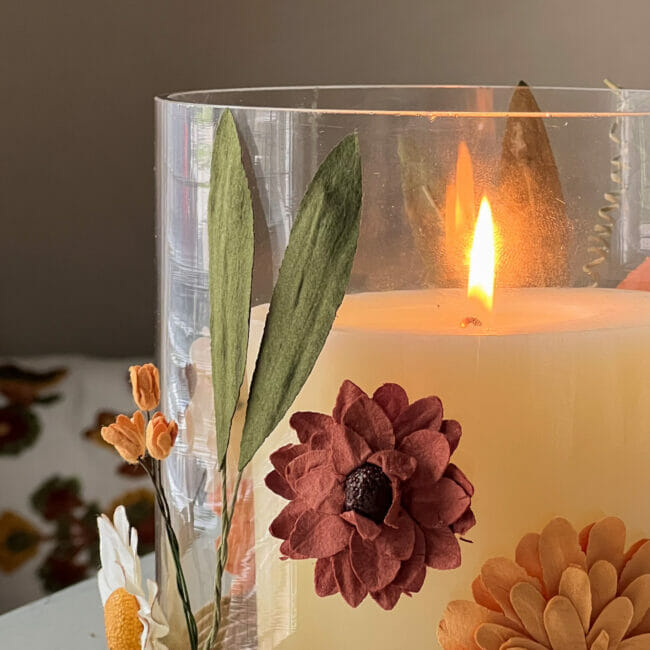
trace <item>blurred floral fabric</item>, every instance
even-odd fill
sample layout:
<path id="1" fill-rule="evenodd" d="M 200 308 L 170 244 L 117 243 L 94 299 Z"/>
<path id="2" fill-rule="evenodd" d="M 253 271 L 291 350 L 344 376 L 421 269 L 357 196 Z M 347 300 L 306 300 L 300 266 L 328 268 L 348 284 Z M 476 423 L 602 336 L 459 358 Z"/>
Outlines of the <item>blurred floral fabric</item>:
<path id="1" fill-rule="evenodd" d="M 138 530 L 141 554 L 152 551 L 154 544 L 154 497 L 139 466 L 130 466 L 122 460 L 114 449 L 102 440 L 99 430 L 113 421 L 117 414 L 132 407 L 129 377 L 123 369 L 142 360 L 104 360 L 70 356 L 0 360 L 0 613 L 4 612 L 94 575 L 98 562 L 98 540 L 95 517 L 102 511 L 110 515 L 120 502 L 126 507 L 128 519 Z"/>

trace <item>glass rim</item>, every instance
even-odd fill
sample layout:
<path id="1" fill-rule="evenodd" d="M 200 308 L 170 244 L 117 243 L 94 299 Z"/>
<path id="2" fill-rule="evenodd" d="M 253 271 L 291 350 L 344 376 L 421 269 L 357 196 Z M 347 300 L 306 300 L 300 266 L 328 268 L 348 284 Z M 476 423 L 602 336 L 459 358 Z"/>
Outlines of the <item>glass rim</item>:
<path id="1" fill-rule="evenodd" d="M 650 111 L 613 110 L 609 111 L 559 111 L 555 110 L 534 112 L 403 109 L 369 108 L 340 108 L 293 106 L 289 105 L 274 105 L 268 102 L 233 103 L 227 100 L 238 96 L 259 93 L 274 95 L 291 92 L 348 91 L 408 90 L 417 92 L 427 90 L 451 91 L 456 90 L 500 90 L 513 92 L 520 86 L 504 84 L 500 85 L 480 84 L 476 85 L 436 84 L 389 84 L 343 85 L 314 85 L 239 87 L 208 89 L 163 93 L 155 96 L 155 103 L 174 104 L 188 107 L 207 106 L 215 108 L 229 108 L 234 110 L 292 112 L 296 113 L 348 115 L 425 117 L 431 119 L 439 117 L 507 118 L 512 117 L 562 118 L 631 117 L 650 117 Z M 572 96 L 624 94 L 626 98 L 645 95 L 650 102 L 650 90 L 606 87 L 596 88 L 588 87 L 536 86 L 528 86 L 532 92 L 562 92 Z M 200 101 L 213 94 L 218 101 Z"/>

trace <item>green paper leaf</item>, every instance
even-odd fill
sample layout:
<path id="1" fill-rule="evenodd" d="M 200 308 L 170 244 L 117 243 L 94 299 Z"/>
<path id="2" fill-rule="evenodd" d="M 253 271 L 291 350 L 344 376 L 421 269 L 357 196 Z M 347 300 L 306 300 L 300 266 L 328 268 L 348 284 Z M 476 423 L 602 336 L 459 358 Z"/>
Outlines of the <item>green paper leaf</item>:
<path id="1" fill-rule="evenodd" d="M 358 240 L 362 194 L 361 167 L 357 135 L 349 135 L 335 147 L 319 168 L 304 196 L 295 221 L 273 293 L 257 362 L 251 385 L 245 425 L 242 437 L 239 468 L 243 469 L 288 410 L 307 379 L 326 340 L 347 287 Z"/>
<path id="2" fill-rule="evenodd" d="M 245 170 L 243 165 L 241 145 L 232 113 L 227 108 L 223 113 L 216 131 L 212 159 L 208 208 L 209 266 L 211 353 L 215 419 L 219 467 L 224 467 L 232 422 L 244 376 L 248 341 L 254 242 L 252 202 Z"/>

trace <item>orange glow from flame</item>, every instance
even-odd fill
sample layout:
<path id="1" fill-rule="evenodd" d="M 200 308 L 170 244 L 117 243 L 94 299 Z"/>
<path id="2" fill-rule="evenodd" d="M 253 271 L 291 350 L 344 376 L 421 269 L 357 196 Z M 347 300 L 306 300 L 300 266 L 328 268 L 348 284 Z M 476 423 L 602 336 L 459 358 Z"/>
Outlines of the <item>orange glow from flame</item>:
<path id="1" fill-rule="evenodd" d="M 484 196 L 481 201 L 478 216 L 475 227 L 473 241 L 470 254 L 470 267 L 468 281 L 468 297 L 476 299 L 488 310 L 492 311 L 494 288 L 495 260 L 495 240 L 494 227 L 491 208 L 488 199 Z"/>
<path id="2" fill-rule="evenodd" d="M 455 177 L 447 186 L 445 200 L 445 228 L 447 257 L 450 268 L 454 268 L 459 260 L 466 264 L 470 261 L 465 256 L 471 236 L 472 225 L 475 218 L 473 166 L 469 150 L 465 142 L 461 141 L 459 145 Z"/>

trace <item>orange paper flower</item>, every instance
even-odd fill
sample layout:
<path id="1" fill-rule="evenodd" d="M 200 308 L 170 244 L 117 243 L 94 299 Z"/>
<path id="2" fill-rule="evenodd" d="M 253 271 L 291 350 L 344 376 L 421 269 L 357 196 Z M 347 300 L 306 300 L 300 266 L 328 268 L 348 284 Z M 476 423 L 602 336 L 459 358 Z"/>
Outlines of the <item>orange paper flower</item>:
<path id="1" fill-rule="evenodd" d="M 178 432 L 178 425 L 174 420 L 168 421 L 162 412 L 156 412 L 148 424 L 146 431 L 146 446 L 151 456 L 158 460 L 163 460 L 167 458 L 175 442 Z"/>
<path id="2" fill-rule="evenodd" d="M 102 438 L 108 443 L 114 446 L 123 459 L 129 463 L 133 464 L 137 463 L 139 458 L 145 455 L 145 424 L 143 415 L 140 411 L 136 411 L 131 419 L 124 415 L 118 415 L 115 422 L 108 426 L 102 428 L 101 433 Z"/>
<path id="3" fill-rule="evenodd" d="M 160 401 L 160 389 L 159 372 L 156 366 L 150 363 L 142 366 L 131 366 L 129 369 L 133 398 L 139 409 L 146 411 L 150 411 L 156 408 Z"/>
<path id="4" fill-rule="evenodd" d="M 443 650 L 501 650 L 505 648 L 543 650 L 640 650 L 650 648 L 650 541 L 643 539 L 626 548 L 626 529 L 620 518 L 608 517 L 584 529 L 579 535 L 566 519 L 554 518 L 539 534 L 531 533 L 522 538 L 516 550 L 515 563 L 505 558 L 494 558 L 486 562 L 472 586 L 474 601 L 451 601 L 438 628 L 438 640 Z"/>
<path id="5" fill-rule="evenodd" d="M 646 258 L 641 264 L 630 272 L 618 286 L 619 289 L 630 290 L 650 291 L 650 258 Z"/>

